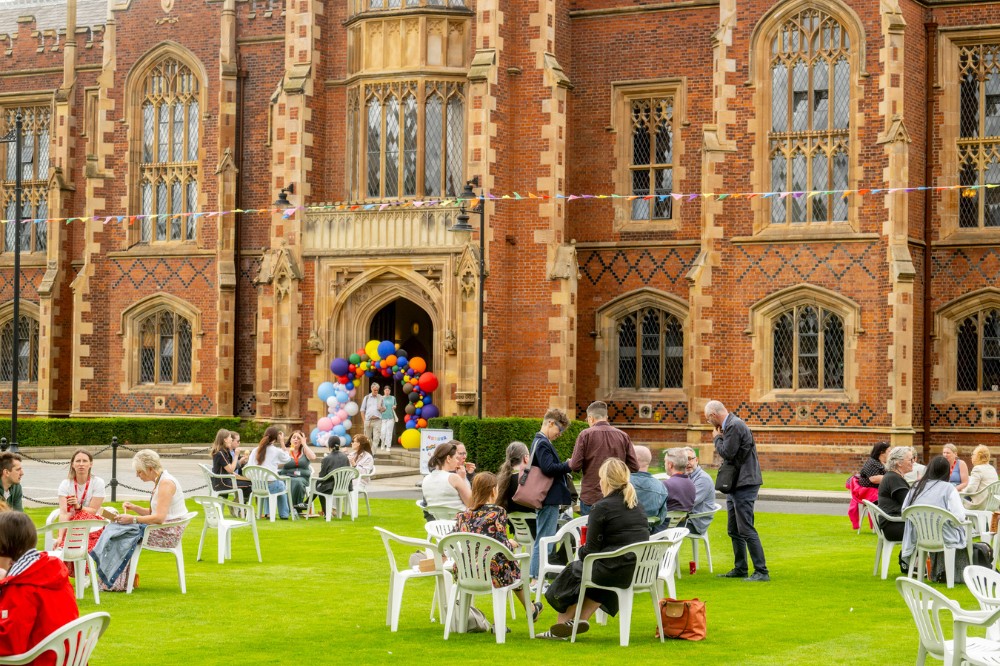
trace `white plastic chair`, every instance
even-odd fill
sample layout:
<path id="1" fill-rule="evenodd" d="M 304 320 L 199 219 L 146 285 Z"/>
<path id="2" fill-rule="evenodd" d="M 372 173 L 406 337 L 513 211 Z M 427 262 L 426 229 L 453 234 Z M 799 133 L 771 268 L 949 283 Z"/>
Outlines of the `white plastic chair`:
<path id="1" fill-rule="evenodd" d="M 129 574 L 126 593 L 132 593 L 137 573 L 138 562 L 142 551 L 147 550 L 152 552 L 171 553 L 175 557 L 181 593 L 186 594 L 186 582 L 183 551 L 183 532 L 197 514 L 196 512 L 189 512 L 176 520 L 157 525 L 147 525 L 144 534 L 141 546 L 136 548 L 130 562 L 129 569 Z M 182 532 L 174 546 L 167 548 L 149 546 L 148 542 L 152 534 L 159 530 L 166 529 L 172 527 L 182 527 Z"/>
<path id="2" fill-rule="evenodd" d="M 343 519 L 345 503 L 346 501 L 351 514 L 352 522 L 355 518 L 357 512 L 350 507 L 349 489 L 351 482 L 359 477 L 358 471 L 352 467 L 342 467 L 333 470 L 324 477 L 318 478 L 314 475 L 310 477 L 307 499 L 307 504 L 311 512 L 315 497 L 324 497 L 326 506 L 325 517 L 327 523 L 331 520 L 334 502 L 337 503 L 338 518 Z M 333 486 L 329 493 L 319 492 L 317 483 L 332 480 Z"/>
<path id="3" fill-rule="evenodd" d="M 446 575 L 443 565 L 442 558 L 437 546 L 426 540 L 399 536 L 379 527 L 373 528 L 381 535 L 390 565 L 390 575 L 386 622 L 392 632 L 397 632 L 404 587 L 408 580 L 426 578 L 435 578 L 435 598 L 447 599 L 446 588 L 450 574 Z M 401 568 L 397 565 L 396 555 L 392 548 L 394 543 L 405 546 L 409 552 L 413 547 L 428 551 L 435 562 L 434 571 L 425 572 L 408 566 Z M 432 605 L 430 620 L 434 620 L 434 606 Z M 443 610 L 439 617 L 444 621 Z"/>
<path id="4" fill-rule="evenodd" d="M 861 504 L 858 508 L 859 512 L 859 526 L 856 532 L 859 536 L 862 531 L 866 516 L 874 531 L 874 519 L 870 512 L 870 508 L 865 503 L 872 504 L 867 500 L 863 500 Z"/>
<path id="5" fill-rule="evenodd" d="M 297 513 L 291 505 L 290 489 L 287 481 L 274 472 L 264 467 L 258 466 L 246 466 L 243 470 L 244 476 L 251 481 L 251 500 L 256 502 L 258 519 L 263 515 L 263 500 L 268 499 L 270 522 L 275 522 L 279 512 L 277 501 L 279 496 L 285 495 L 288 505 L 291 519 L 297 519 Z M 273 481 L 280 481 L 283 485 L 283 490 L 272 494 L 268 484 Z"/>
<path id="6" fill-rule="evenodd" d="M 465 619 L 475 596 L 490 595 L 493 602 L 495 636 L 498 644 L 506 643 L 506 600 L 509 592 L 520 589 L 525 599 L 531 598 L 528 582 L 522 577 L 509 586 L 494 588 L 492 583 L 491 562 L 495 555 L 500 554 L 519 563 L 523 572 L 530 559 L 530 554 L 516 554 L 495 539 L 486 536 L 461 532 L 443 537 L 439 544 L 442 555 L 456 564 L 456 579 L 449 592 L 444 632 L 444 639 L 448 640 L 457 605 L 459 633 L 465 633 Z M 526 609 L 529 637 L 534 639 L 533 609 Z"/>
<path id="7" fill-rule="evenodd" d="M 201 534 L 196 561 L 200 561 L 205 538 L 209 529 L 218 530 L 218 563 L 223 565 L 226 559 L 232 557 L 231 551 L 232 531 L 247 527 L 251 528 L 259 563 L 262 561 L 255 514 L 250 506 L 216 497 L 204 496 L 194 496 L 189 499 L 202 506 L 205 517 Z M 242 518 L 226 518 L 226 509 Z"/>
<path id="8" fill-rule="evenodd" d="M 365 499 L 367 516 L 371 516 L 370 504 L 368 491 L 368 487 L 375 473 L 374 467 L 371 473 L 359 473 L 358 477 L 358 481 L 354 483 L 350 494 L 351 504 L 352 520 L 357 518 L 359 514 L 359 501 L 360 495 L 364 495 Z"/>
<path id="9" fill-rule="evenodd" d="M 61 550 L 50 551 L 50 554 L 73 566 L 76 598 L 81 600 L 84 596 L 84 581 L 87 576 L 86 571 L 89 564 L 90 572 L 90 584 L 93 591 L 95 604 L 99 604 L 99 589 L 96 565 L 89 554 L 89 538 L 92 528 L 102 529 L 108 522 L 103 520 L 79 520 L 75 521 L 56 522 L 48 524 L 41 529 L 45 531 L 47 537 L 51 534 L 57 534 L 62 530 L 66 530 L 65 538 Z"/>
<path id="10" fill-rule="evenodd" d="M 514 537 L 520 548 L 520 552 L 532 553 L 534 539 L 531 534 L 530 528 L 527 521 L 536 519 L 536 514 L 525 512 L 513 512 L 508 514 L 508 521 L 514 532 Z"/>
<path id="11" fill-rule="evenodd" d="M 1000 510 L 1000 480 L 989 485 L 970 495 L 961 492 L 962 497 L 978 501 L 982 500 L 985 495 L 985 504 L 980 510 L 991 514 L 994 511 Z"/>
<path id="12" fill-rule="evenodd" d="M 86 666 L 99 639 L 106 629 L 110 621 L 110 615 L 104 611 L 83 616 L 55 630 L 28 651 L 18 655 L 0 656 L 0 665 L 20 665 L 34 663 L 36 659 L 49 652 L 53 652 L 56 666 Z"/>
<path id="13" fill-rule="evenodd" d="M 457 526 L 457 520 L 433 520 L 425 523 L 424 527 L 429 541 L 437 543 L 444 537 L 454 532 Z"/>
<path id="14" fill-rule="evenodd" d="M 561 543 L 567 554 L 567 561 L 571 562 L 575 559 L 580 546 L 581 536 L 581 528 L 588 524 L 589 516 L 582 516 L 565 523 L 552 537 L 542 537 L 538 539 L 539 549 L 538 583 L 535 602 L 541 602 L 545 579 L 549 576 L 557 576 L 563 569 L 565 565 L 557 564 L 550 564 L 548 560 L 550 547 Z"/>
<path id="15" fill-rule="evenodd" d="M 916 533 L 916 551 L 911 555 L 909 575 L 913 575 L 915 569 L 919 580 L 924 576 L 924 561 L 930 552 L 944 552 L 947 588 L 954 588 L 955 560 L 955 549 L 946 546 L 944 542 L 943 529 L 946 524 L 951 524 L 966 531 L 966 546 L 969 562 L 973 561 L 972 523 L 968 521 L 959 521 L 955 515 L 943 508 L 925 505 L 914 505 L 902 510 L 902 516 Z"/>
<path id="16" fill-rule="evenodd" d="M 664 641 L 660 604 L 661 595 L 658 583 L 658 577 L 661 565 L 670 544 L 662 539 L 631 544 L 610 552 L 594 553 L 586 556 L 583 561 L 583 571 L 571 638 L 571 642 L 575 642 L 586 589 L 601 589 L 614 592 L 618 596 L 620 620 L 620 647 L 628 646 L 634 597 L 635 593 L 649 593 L 652 600 L 661 642 Z M 626 588 L 618 588 L 597 584 L 593 579 L 593 571 L 594 561 L 619 557 L 629 554 L 635 555 L 636 561 L 631 584 Z M 683 543 L 682 537 L 677 544 Z"/>
<path id="17" fill-rule="evenodd" d="M 887 538 L 884 533 L 879 521 L 882 520 L 894 523 L 905 523 L 904 519 L 900 516 L 890 516 L 876 505 L 867 500 L 863 500 L 862 504 L 865 505 L 870 517 L 872 518 L 875 531 L 878 538 L 875 551 L 875 561 L 872 575 L 877 575 L 881 564 L 881 576 L 883 580 L 887 579 L 889 568 L 891 564 L 893 548 L 897 545 L 901 545 L 901 541 L 894 541 Z"/>
<path id="18" fill-rule="evenodd" d="M 689 530 L 689 534 L 685 538 L 690 540 L 692 548 L 692 557 L 696 567 L 700 567 L 698 542 L 702 542 L 704 546 L 710 573 L 714 572 L 711 553 L 709 535 L 709 524 L 703 534 L 697 534 Z M 714 517 L 715 513 L 721 511 L 723 507 L 715 504 L 715 508 L 704 512 L 687 514 L 688 521 L 693 518 L 703 518 Z"/>
<path id="19" fill-rule="evenodd" d="M 1000 619 L 1000 610 L 988 611 L 968 611 L 961 608 L 957 602 L 949 599 L 935 589 L 922 582 L 904 577 L 897 577 L 896 585 L 912 615 L 918 631 L 919 643 L 916 664 L 924 664 L 927 654 L 948 664 L 994 665 L 1000 663 L 1000 643 L 982 638 L 967 638 L 966 631 L 969 626 L 977 627 L 990 626 Z M 940 616 L 942 611 L 949 611 L 953 617 L 953 640 L 945 640 Z"/>
<path id="20" fill-rule="evenodd" d="M 45 531 L 44 536 L 44 551 L 52 551 L 54 547 L 55 542 L 58 537 L 58 532 Z M 60 513 L 60 509 L 57 508 L 52 510 L 45 520 L 45 525 L 49 525 L 59 520 Z"/>
<path id="21" fill-rule="evenodd" d="M 425 505 L 421 499 L 416 502 L 417 507 L 423 512 L 426 512 L 432 516 L 434 520 L 454 520 L 457 514 L 463 510 L 450 507 L 433 505 L 429 506 Z"/>
<path id="22" fill-rule="evenodd" d="M 1000 573 L 985 567 L 974 565 L 968 565 L 963 571 L 963 579 L 969 590 L 979 603 L 981 610 L 990 611 L 1000 609 Z M 1000 624 L 993 624 L 986 629 L 986 637 L 992 640 L 1000 641 Z"/>
<path id="23" fill-rule="evenodd" d="M 663 597 L 663 584 L 665 584 L 670 598 L 677 598 L 675 579 L 679 577 L 679 552 L 684 540 L 690 533 L 687 528 L 672 528 L 652 535 L 650 541 L 663 541 L 668 545 L 660 565 L 658 576 L 660 583 L 659 590 L 661 598 Z"/>
<path id="24" fill-rule="evenodd" d="M 238 487 L 238 480 L 236 475 L 232 474 L 214 474 L 210 466 L 203 464 L 199 464 L 208 487 L 209 496 L 214 497 L 219 497 L 232 495 L 235 502 L 239 502 L 242 494 Z M 231 487 L 220 490 L 215 490 L 213 484 L 214 479 L 222 480 Z"/>

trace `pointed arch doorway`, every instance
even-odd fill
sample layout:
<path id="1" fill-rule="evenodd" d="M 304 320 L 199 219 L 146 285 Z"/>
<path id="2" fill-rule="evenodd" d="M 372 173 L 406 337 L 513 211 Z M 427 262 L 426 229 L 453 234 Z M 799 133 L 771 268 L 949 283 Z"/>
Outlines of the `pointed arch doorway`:
<path id="1" fill-rule="evenodd" d="M 422 307 L 405 298 L 397 298 L 380 309 L 372 318 L 369 328 L 370 339 L 394 341 L 408 354 L 407 358 L 421 357 L 426 361 L 428 370 L 434 370 L 433 348 L 434 334 L 432 318 Z M 384 387 L 386 381 L 392 381 L 393 394 L 396 398 L 398 423 L 394 426 L 393 444 L 395 444 L 404 427 L 404 408 L 408 403 L 406 395 L 401 388 L 401 383 L 390 378 L 375 379 Z"/>

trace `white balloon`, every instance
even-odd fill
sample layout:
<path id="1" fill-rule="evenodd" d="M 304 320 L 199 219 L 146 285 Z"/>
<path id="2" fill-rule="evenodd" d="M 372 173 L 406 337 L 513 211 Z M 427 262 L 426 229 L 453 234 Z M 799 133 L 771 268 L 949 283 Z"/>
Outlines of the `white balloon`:
<path id="1" fill-rule="evenodd" d="M 350 419 L 346 419 L 341 422 L 341 426 L 342 424 L 346 430 L 350 430 L 352 427 L 352 423 Z"/>
<path id="2" fill-rule="evenodd" d="M 357 403 L 353 402 L 348 402 L 343 407 L 347 412 L 349 416 L 355 416 L 359 411 L 359 407 Z"/>
<path id="3" fill-rule="evenodd" d="M 337 407 L 338 403 L 338 402 L 334 396 L 330 396 L 326 401 L 327 406 L 331 409 Z"/>

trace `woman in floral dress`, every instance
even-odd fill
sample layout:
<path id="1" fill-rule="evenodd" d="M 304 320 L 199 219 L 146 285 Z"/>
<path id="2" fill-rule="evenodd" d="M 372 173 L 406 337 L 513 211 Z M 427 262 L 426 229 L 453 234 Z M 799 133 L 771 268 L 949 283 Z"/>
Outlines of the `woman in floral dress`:
<path id="1" fill-rule="evenodd" d="M 516 550 L 520 546 L 508 536 L 507 512 L 496 504 L 498 489 L 497 476 L 488 472 L 480 472 L 474 477 L 469 509 L 457 515 L 456 531 L 484 535 L 496 540 L 511 550 Z M 492 584 L 495 588 L 504 587 L 512 584 L 521 577 L 519 562 L 511 560 L 499 553 L 491 561 Z M 522 604 L 526 609 L 528 605 L 526 589 L 521 587 L 519 595 Z M 533 619 L 537 619 L 542 609 L 541 603 L 534 603 L 532 607 Z"/>

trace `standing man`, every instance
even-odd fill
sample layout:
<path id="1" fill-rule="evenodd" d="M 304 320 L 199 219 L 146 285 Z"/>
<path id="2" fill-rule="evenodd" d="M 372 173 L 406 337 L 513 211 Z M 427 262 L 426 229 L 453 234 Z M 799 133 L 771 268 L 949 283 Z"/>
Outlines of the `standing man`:
<path id="1" fill-rule="evenodd" d="M 381 441 L 381 447 L 388 451 L 392 448 L 394 429 L 396 418 L 395 411 L 396 404 L 396 400 L 392 393 L 392 387 L 387 384 L 384 388 L 384 394 L 381 399 L 382 404 L 381 411 L 381 431 L 380 435 Z"/>
<path id="2" fill-rule="evenodd" d="M 9 452 L 0 453 L 0 495 L 10 508 L 16 511 L 23 511 L 21 480 L 23 476 L 22 460 L 19 455 Z"/>
<path id="3" fill-rule="evenodd" d="M 695 501 L 691 510 L 692 514 L 707 513 L 716 509 L 714 480 L 700 467 L 696 453 L 692 448 L 686 447 L 684 451 L 687 458 L 687 470 L 688 476 L 694 484 L 696 491 Z M 685 525 L 691 532 L 700 535 L 706 533 L 714 517 L 710 516 L 695 518 L 688 518 Z"/>
<path id="4" fill-rule="evenodd" d="M 364 433 L 371 443 L 373 450 L 377 450 L 380 440 L 383 406 L 382 400 L 379 394 L 380 385 L 376 382 L 372 382 L 370 388 L 372 392 L 363 399 L 360 409 L 364 416 Z"/>
<path id="5" fill-rule="evenodd" d="M 664 458 L 664 467 L 669 476 L 662 482 L 667 492 L 667 511 L 677 511 L 690 512 L 695 503 L 696 495 L 696 489 L 694 484 L 686 474 L 687 468 L 687 456 L 684 448 L 671 448 L 666 451 Z"/>
<path id="6" fill-rule="evenodd" d="M 607 403 L 595 400 L 587 409 L 587 420 L 589 427 L 579 434 L 568 467 L 573 471 L 583 470 L 580 492 L 580 509 L 582 515 L 588 515 L 592 505 L 603 498 L 598 474 L 600 466 L 609 458 L 614 457 L 624 461 L 630 472 L 636 472 L 639 468 L 634 448 L 629 436 L 623 431 L 612 426 L 608 421 Z"/>
<path id="7" fill-rule="evenodd" d="M 739 578 L 753 582 L 766 582 L 770 580 L 763 548 L 754 525 L 754 506 L 762 481 L 762 477 L 752 432 L 742 420 L 727 411 L 723 403 L 713 400 L 705 405 L 705 418 L 714 428 L 713 435 L 715 448 L 722 459 L 738 468 L 735 482 L 727 498 L 728 524 L 728 533 L 732 540 L 734 552 L 734 569 L 718 577 Z M 747 554 L 748 550 L 755 570 L 748 578 Z"/>

